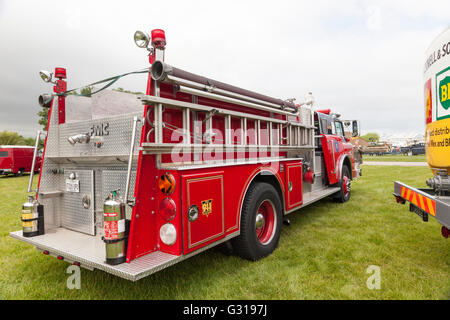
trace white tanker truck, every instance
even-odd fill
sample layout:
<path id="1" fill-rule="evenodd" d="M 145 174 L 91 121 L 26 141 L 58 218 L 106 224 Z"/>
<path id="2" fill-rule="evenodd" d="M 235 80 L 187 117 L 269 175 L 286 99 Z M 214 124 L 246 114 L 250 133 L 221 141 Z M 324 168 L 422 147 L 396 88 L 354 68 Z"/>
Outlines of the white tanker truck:
<path id="1" fill-rule="evenodd" d="M 442 226 L 442 234 L 446 239 L 450 236 L 450 179 L 449 175 L 450 169 L 450 27 L 435 39 L 427 50 L 427 57 L 424 68 L 424 75 L 425 121 L 426 125 L 425 138 L 426 155 L 428 164 L 434 176 L 427 181 L 428 189 L 417 189 L 396 181 L 394 187 L 394 195 L 399 203 L 410 202 L 410 211 L 419 215 L 424 221 L 428 221 L 429 215 L 436 218 Z"/>

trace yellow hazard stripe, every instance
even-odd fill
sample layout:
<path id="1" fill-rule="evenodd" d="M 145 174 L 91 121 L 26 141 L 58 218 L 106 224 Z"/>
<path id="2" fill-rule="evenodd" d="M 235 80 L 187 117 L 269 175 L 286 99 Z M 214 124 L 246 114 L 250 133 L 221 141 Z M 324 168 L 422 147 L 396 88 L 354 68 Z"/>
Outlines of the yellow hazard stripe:
<path id="1" fill-rule="evenodd" d="M 429 211 L 429 213 L 434 216 L 435 216 L 435 201 L 430 200 L 432 199 L 426 198 L 427 200 L 428 205 L 430 213 Z"/>
<path id="2" fill-rule="evenodd" d="M 410 202 L 416 206 L 420 208 L 433 216 L 437 215 L 436 214 L 436 202 L 433 200 L 416 192 L 412 190 L 402 186 L 401 189 L 401 196 L 406 200 Z"/>

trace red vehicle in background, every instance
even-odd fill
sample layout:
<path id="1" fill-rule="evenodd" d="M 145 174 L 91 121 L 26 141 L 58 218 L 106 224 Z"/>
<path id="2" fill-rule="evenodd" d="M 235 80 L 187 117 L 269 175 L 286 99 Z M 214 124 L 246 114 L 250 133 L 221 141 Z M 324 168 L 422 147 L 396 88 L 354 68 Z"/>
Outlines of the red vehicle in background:
<path id="1" fill-rule="evenodd" d="M 34 147 L 30 146 L 23 146 L 13 145 L 11 146 L 5 145 L 0 147 L 0 174 L 4 175 L 9 174 L 21 175 L 26 172 L 31 172 L 34 151 Z M 36 158 L 36 162 L 34 171 L 37 172 L 40 170 L 42 159 L 39 155 Z"/>

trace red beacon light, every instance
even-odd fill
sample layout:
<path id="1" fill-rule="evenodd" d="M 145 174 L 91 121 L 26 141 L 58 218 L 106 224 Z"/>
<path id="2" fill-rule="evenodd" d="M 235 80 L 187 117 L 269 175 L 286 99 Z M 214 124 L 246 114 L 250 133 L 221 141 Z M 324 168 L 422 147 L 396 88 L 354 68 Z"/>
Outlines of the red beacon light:
<path id="1" fill-rule="evenodd" d="M 58 78 L 62 79 L 66 79 L 66 70 L 65 68 L 57 67 L 55 69 L 55 77 Z"/>
<path id="2" fill-rule="evenodd" d="M 164 49 L 166 45 L 165 31 L 161 29 L 155 29 L 151 31 L 151 41 L 152 46 L 158 49 L 164 50 Z"/>
<path id="3" fill-rule="evenodd" d="M 323 110 L 317 110 L 317 112 L 328 115 L 330 115 L 331 111 L 331 109 L 325 109 Z"/>

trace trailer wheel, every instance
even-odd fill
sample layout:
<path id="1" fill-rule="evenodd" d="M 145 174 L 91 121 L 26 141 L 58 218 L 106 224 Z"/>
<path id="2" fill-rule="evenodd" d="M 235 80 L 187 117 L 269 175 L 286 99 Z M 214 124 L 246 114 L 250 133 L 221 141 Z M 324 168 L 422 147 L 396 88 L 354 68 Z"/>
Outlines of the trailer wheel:
<path id="1" fill-rule="evenodd" d="M 268 255 L 274 251 L 278 244 L 281 232 L 282 218 L 282 206 L 277 192 L 273 186 L 267 183 L 256 183 L 250 187 L 246 195 L 243 205 L 241 215 L 240 235 L 233 239 L 233 248 L 236 253 L 243 258 L 254 261 L 264 257 Z"/>
<path id="2" fill-rule="evenodd" d="M 341 182 L 339 183 L 341 189 L 338 193 L 336 198 L 339 202 L 344 203 L 348 201 L 349 201 L 351 194 L 351 181 L 350 174 L 349 170 L 347 166 L 343 166 L 342 173 Z"/>

